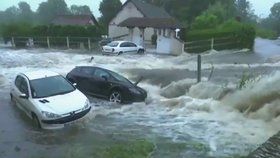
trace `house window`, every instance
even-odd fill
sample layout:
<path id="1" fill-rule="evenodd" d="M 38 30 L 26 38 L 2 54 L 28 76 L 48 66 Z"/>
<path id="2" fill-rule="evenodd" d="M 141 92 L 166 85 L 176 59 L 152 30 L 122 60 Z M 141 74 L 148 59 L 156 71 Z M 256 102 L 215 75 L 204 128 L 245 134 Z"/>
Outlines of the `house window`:
<path id="1" fill-rule="evenodd" d="M 158 31 L 159 36 L 160 35 L 162 35 L 162 30 L 160 28 Z"/>
<path id="2" fill-rule="evenodd" d="M 166 29 L 163 29 L 163 36 L 166 36 Z"/>

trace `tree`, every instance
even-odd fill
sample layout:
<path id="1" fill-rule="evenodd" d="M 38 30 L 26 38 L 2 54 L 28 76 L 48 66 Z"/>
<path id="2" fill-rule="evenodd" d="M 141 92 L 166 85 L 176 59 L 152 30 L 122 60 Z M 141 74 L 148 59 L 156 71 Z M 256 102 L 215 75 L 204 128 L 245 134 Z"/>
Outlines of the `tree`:
<path id="1" fill-rule="evenodd" d="M 227 8 L 230 8 L 221 2 L 216 2 L 215 4 L 210 6 L 205 12 L 206 14 L 211 15 L 215 15 L 217 17 L 218 21 L 219 25 L 220 24 L 234 17 L 234 11 L 230 9 Z"/>
<path id="2" fill-rule="evenodd" d="M 92 13 L 89 7 L 89 6 L 86 5 L 82 6 L 72 5 L 70 8 L 70 10 L 71 14 L 76 15 L 91 15 Z"/>
<path id="3" fill-rule="evenodd" d="M 219 23 L 219 20 L 217 16 L 213 14 L 211 14 L 205 13 L 197 17 L 196 18 L 192 25 L 192 29 L 196 30 L 199 29 L 212 29 L 217 27 Z"/>
<path id="4" fill-rule="evenodd" d="M 272 24 L 272 29 L 276 31 L 277 31 L 278 34 L 280 34 L 280 2 L 276 3 L 275 3 L 271 9 L 271 13 L 269 17 Z"/>
<path id="5" fill-rule="evenodd" d="M 280 2 L 276 3 L 275 3 L 271 9 L 271 14 L 269 15 L 273 18 L 280 20 Z"/>
<path id="6" fill-rule="evenodd" d="M 103 25 L 108 26 L 109 23 L 112 19 L 117 13 L 120 9 L 122 5 L 123 4 L 119 1 L 121 0 L 103 0 L 100 4 L 99 11 L 100 11 L 102 15 L 101 16 L 100 21 Z"/>
<path id="7" fill-rule="evenodd" d="M 169 14 L 177 19 L 186 25 L 190 25 L 195 19 L 195 18 L 203 13 L 208 7 L 212 5 L 216 2 L 219 1 L 223 2 L 224 0 L 143 0 L 146 1 L 148 3 L 150 3 L 164 8 Z M 225 0 L 230 2 L 231 2 L 235 0 Z"/>
<path id="8" fill-rule="evenodd" d="M 46 2 L 42 2 L 39 6 L 38 11 L 37 9 L 38 19 L 42 22 L 40 23 L 46 24 L 50 23 L 56 16 L 61 15 L 69 14 L 69 9 L 68 11 L 67 5 L 64 0 L 49 0 Z"/>
<path id="9" fill-rule="evenodd" d="M 15 22 L 18 18 L 18 16 L 20 13 L 18 8 L 14 6 L 7 8 L 4 12 L 4 19 L 5 17 L 4 21 L 7 23 Z"/>
<path id="10" fill-rule="evenodd" d="M 249 13 L 250 8 L 250 4 L 249 1 L 245 0 L 237 0 L 236 4 L 238 13 L 240 17 L 247 17 Z"/>
<path id="11" fill-rule="evenodd" d="M 31 9 L 29 4 L 25 2 L 19 2 L 18 5 L 20 14 L 19 15 L 19 21 L 26 22 L 27 22 L 31 23 L 33 19 L 33 13 Z"/>

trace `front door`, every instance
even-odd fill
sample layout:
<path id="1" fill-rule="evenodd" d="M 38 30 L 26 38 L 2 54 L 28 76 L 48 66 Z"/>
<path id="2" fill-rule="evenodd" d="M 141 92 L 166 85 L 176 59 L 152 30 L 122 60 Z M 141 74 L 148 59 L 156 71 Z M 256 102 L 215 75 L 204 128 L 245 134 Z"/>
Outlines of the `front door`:
<path id="1" fill-rule="evenodd" d="M 15 96 L 14 96 L 17 106 L 29 115 L 31 114 L 31 107 L 29 106 L 32 106 L 30 101 L 29 100 L 31 96 L 30 95 L 30 91 L 28 82 L 25 78 L 21 76 L 17 76 L 15 83 L 16 87 L 17 88 L 11 90 L 14 91 Z M 24 99 L 22 96 L 22 94 L 25 94 L 26 96 Z"/>
<path id="2" fill-rule="evenodd" d="M 96 92 L 97 95 L 103 96 L 107 97 L 108 96 L 111 85 L 111 75 L 107 72 L 104 70 L 97 68 L 96 70 L 95 68 L 94 76 Z"/>

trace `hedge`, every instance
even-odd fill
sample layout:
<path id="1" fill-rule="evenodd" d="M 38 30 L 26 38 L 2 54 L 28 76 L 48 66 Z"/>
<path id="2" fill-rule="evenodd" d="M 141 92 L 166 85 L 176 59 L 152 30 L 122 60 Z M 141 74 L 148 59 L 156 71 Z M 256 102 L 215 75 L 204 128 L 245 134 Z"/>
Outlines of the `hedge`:
<path id="1" fill-rule="evenodd" d="M 211 39 L 213 38 L 215 39 L 215 43 L 221 43 L 221 45 L 214 46 L 215 51 L 216 50 L 231 49 L 242 49 L 244 48 L 253 49 L 256 32 L 255 28 L 251 25 L 247 24 L 243 24 L 235 21 L 229 21 L 214 29 L 196 30 L 192 30 L 186 33 L 184 38 L 186 39 L 187 45 L 187 52 L 193 53 L 197 53 L 205 51 L 211 49 Z M 222 45 L 222 43 L 226 43 L 226 45 Z"/>
<path id="2" fill-rule="evenodd" d="M 73 37 L 72 41 L 77 39 L 77 37 L 91 37 L 91 40 L 94 41 L 100 40 L 102 34 L 104 34 L 104 29 L 96 26 L 69 26 L 43 25 L 33 26 L 29 24 L 21 24 L 17 23 L 17 24 L 2 25 L 0 31 L 1 29 L 1 34 L 4 38 L 6 42 L 11 40 L 11 37 L 14 37 L 15 42 L 16 46 L 25 46 L 25 42 L 22 42 L 23 39 L 18 37 L 33 37 L 34 43 L 39 45 L 42 46 L 46 46 L 46 44 L 42 44 L 40 41 L 46 41 L 46 36 L 54 37 L 50 39 L 51 44 L 59 46 L 60 45 L 65 45 L 65 38 L 58 38 L 60 37 L 69 37 L 69 38 Z M 82 42 L 87 43 L 87 39 L 83 39 L 82 38 Z M 24 39 L 27 41 L 27 38 Z"/>

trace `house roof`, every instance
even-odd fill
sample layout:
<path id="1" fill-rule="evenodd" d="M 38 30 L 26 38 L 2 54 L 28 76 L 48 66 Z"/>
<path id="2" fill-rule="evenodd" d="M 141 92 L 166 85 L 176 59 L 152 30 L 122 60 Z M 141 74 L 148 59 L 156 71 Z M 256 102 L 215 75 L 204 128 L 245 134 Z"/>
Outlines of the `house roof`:
<path id="1" fill-rule="evenodd" d="M 79 25 L 83 26 L 85 25 L 89 25 L 91 24 L 90 21 L 93 21 L 94 25 L 98 25 L 98 23 L 94 16 L 92 15 L 59 15 L 61 16 L 57 16 L 51 23 L 57 25 Z"/>
<path id="2" fill-rule="evenodd" d="M 143 27 L 162 28 L 174 29 L 183 28 L 183 24 L 182 26 L 179 22 L 172 18 L 128 18 L 119 24 L 118 26 L 123 27 Z"/>
<path id="3" fill-rule="evenodd" d="M 137 8 L 144 16 L 144 17 L 151 18 L 171 18 L 171 17 L 164 9 L 151 4 L 145 2 L 141 0 L 128 0 L 124 3 L 123 7 L 124 6 L 129 2 L 132 2 Z"/>

